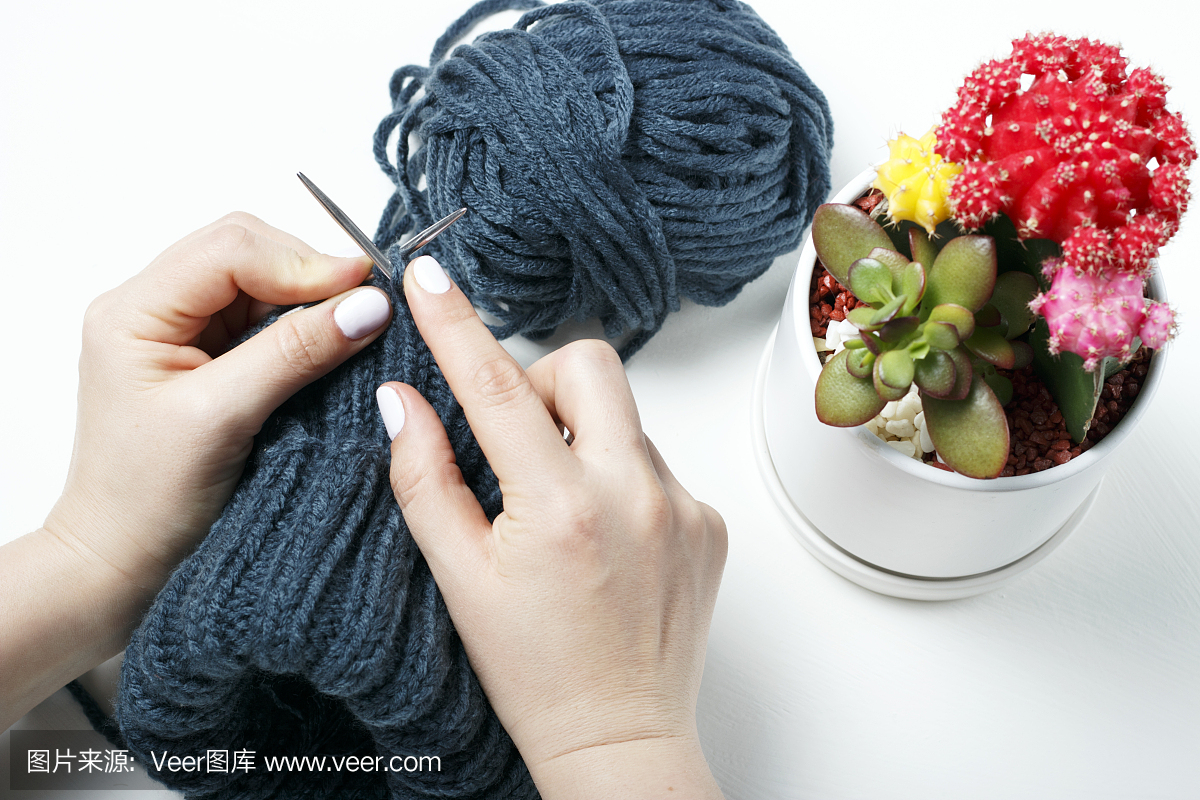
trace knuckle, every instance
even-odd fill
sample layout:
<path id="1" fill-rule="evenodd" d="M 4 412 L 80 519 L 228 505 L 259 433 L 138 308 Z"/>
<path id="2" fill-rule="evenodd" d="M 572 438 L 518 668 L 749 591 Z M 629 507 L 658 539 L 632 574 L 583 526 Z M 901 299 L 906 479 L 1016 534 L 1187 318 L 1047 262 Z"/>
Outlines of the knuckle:
<path id="1" fill-rule="evenodd" d="M 655 481 L 652 486 L 647 486 L 630 498 L 630 507 L 636 520 L 640 522 L 649 536 L 657 536 L 669 530 L 677 521 L 677 513 L 666 491 Z"/>
<path id="2" fill-rule="evenodd" d="M 423 468 L 408 459 L 398 459 L 393 463 L 402 464 L 400 468 L 392 470 L 390 477 L 393 493 L 402 511 L 406 510 L 416 501 L 422 499 L 429 501 L 436 507 L 442 487 L 450 485 L 462 478 L 456 463 L 444 461 Z"/>
<path id="3" fill-rule="evenodd" d="M 237 253 L 251 244 L 255 236 L 251 228 L 236 221 L 223 221 L 209 232 L 207 239 L 207 249 L 214 260 L 221 263 L 231 260 Z"/>
<path id="4" fill-rule="evenodd" d="M 494 408 L 512 405 L 526 400 L 534 391 L 531 384 L 518 364 L 509 358 L 501 357 L 491 357 L 480 363 L 473 373 L 473 384 L 480 399 L 488 406 Z"/>
<path id="5" fill-rule="evenodd" d="M 230 225 L 243 227 L 249 229 L 262 224 L 261 220 L 253 215 L 243 211 L 235 210 L 224 215 L 216 221 L 218 227 L 226 226 Z"/>
<path id="6" fill-rule="evenodd" d="M 291 318 L 286 317 L 277 321 L 276 339 L 282 363 L 298 376 L 307 377 L 320 372 L 326 360 L 326 348 L 321 341 L 321 337 L 304 325 Z"/>
<path id="7" fill-rule="evenodd" d="M 93 299 L 85 311 L 82 329 L 85 347 L 93 346 L 106 339 L 112 328 L 113 296 L 114 291 L 110 290 Z"/>
<path id="8" fill-rule="evenodd" d="M 566 365 L 578 368 L 596 364 L 596 363 L 621 366 L 620 358 L 615 349 L 609 343 L 596 339 L 582 339 L 570 343 L 562 348 L 561 357 Z"/>

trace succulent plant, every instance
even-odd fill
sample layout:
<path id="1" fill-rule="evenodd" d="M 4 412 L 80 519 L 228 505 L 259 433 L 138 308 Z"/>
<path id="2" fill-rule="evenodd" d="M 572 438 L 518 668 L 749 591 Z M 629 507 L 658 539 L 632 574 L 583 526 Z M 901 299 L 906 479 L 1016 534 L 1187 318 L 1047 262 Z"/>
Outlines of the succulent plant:
<path id="1" fill-rule="evenodd" d="M 1010 449 L 1007 422 L 997 391 L 1005 393 L 1007 380 L 994 371 L 1026 366 L 1032 361 L 1032 349 L 1017 337 L 1025 333 L 1034 319 L 1028 305 L 1038 286 L 1025 271 L 998 272 L 994 238 L 984 235 L 963 235 L 937 242 L 916 225 L 907 229 L 909 257 L 895 248 L 890 233 L 861 210 L 851 205 L 825 204 L 814 215 L 812 234 L 819 258 L 829 271 L 867 305 L 853 309 L 846 317 L 859 329 L 861 339 L 851 341 L 825 364 L 816 387 L 816 412 L 823 423 L 846 427 L 862 424 L 877 415 L 887 401 L 901 399 L 915 382 L 920 392 L 929 434 L 941 458 L 958 472 L 971 477 L 996 477 L 1003 469 Z"/>

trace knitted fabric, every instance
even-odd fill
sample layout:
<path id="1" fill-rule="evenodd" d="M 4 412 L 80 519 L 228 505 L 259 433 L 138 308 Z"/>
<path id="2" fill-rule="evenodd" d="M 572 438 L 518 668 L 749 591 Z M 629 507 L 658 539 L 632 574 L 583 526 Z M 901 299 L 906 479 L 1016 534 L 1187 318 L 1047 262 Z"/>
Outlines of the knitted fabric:
<path id="1" fill-rule="evenodd" d="M 792 248 L 828 185 L 829 120 L 824 102 L 771 30 L 745 6 L 724 0 L 576 2 L 532 10 L 513 30 L 487 35 L 441 59 L 480 16 L 529 0 L 486 0 L 453 25 L 434 50 L 435 69 L 405 67 L 393 79 L 394 108 L 375 141 L 380 155 L 390 130 L 400 131 L 397 185 L 376 238 L 397 265 L 399 238 L 461 204 L 471 212 L 431 246 L 461 287 L 502 321 L 498 333 L 547 333 L 567 318 L 598 313 L 610 331 L 635 330 L 626 356 L 646 341 L 682 296 L 709 303 L 726 302 L 779 253 Z M 413 322 L 400 287 L 382 280 L 396 311 L 387 332 L 354 359 L 295 395 L 266 421 L 233 496 L 205 539 L 169 578 L 126 649 L 113 725 L 76 685 L 93 725 L 130 750 L 152 775 L 193 798 L 536 798 L 527 769 L 480 689 L 432 577 L 400 514 L 389 484 L 388 440 L 373 397 L 382 382 L 397 380 L 419 389 L 441 416 L 465 480 L 491 519 L 502 509 L 498 483 Z M 269 771 L 265 757 L 346 755 L 438 757 L 441 770 L 294 770 Z M 210 750 L 253 753 L 254 771 L 174 771 L 156 768 L 155 756 L 207 756 Z M 416 131 L 424 143 L 409 157 L 408 136 Z"/>
<path id="2" fill-rule="evenodd" d="M 705 305 L 723 305 L 768 268 L 775 257 L 795 249 L 816 207 L 828 193 L 832 122 L 826 101 L 774 32 L 747 6 L 735 0 L 593 0 L 542 6 L 539 0 L 483 0 L 436 42 L 428 67 L 413 65 L 398 69 L 392 79 L 393 112 L 381 122 L 375 138 L 375 157 L 397 187 L 375 234 L 379 245 L 465 206 L 471 212 L 431 249 L 473 301 L 500 321 L 492 330 L 500 338 L 517 333 L 540 339 L 568 320 L 599 317 L 609 338 L 632 331 L 620 354 L 626 358 L 645 344 L 684 297 Z M 486 33 L 445 59 L 447 50 L 481 17 L 509 8 L 533 8 L 512 29 Z M 395 160 L 388 156 L 388 142 L 394 139 Z"/>

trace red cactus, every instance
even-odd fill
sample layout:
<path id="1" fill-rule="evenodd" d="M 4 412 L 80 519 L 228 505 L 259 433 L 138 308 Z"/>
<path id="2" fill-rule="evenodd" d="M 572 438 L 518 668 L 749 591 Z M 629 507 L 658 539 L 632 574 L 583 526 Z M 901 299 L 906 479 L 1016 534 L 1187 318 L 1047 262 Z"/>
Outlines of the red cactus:
<path id="1" fill-rule="evenodd" d="M 1159 247 L 1176 229 L 1189 197 L 1186 168 L 1197 156 L 1186 126 L 1178 114 L 1166 110 L 1166 84 L 1149 69 L 1139 68 L 1126 75 L 1128 63 L 1117 47 L 1094 41 L 1043 34 L 1015 40 L 1010 58 L 983 63 L 962 83 L 956 104 L 944 114 L 937 135 L 939 153 L 949 160 L 963 162 L 965 169 L 951 187 L 950 200 L 956 217 L 967 227 L 977 227 L 998 212 L 1012 218 L 1022 238 L 1050 238 L 1062 244 L 1069 264 L 1092 272 L 1115 268 L 1144 275 Z M 1029 88 L 1020 90 L 1021 75 L 1033 75 Z"/>

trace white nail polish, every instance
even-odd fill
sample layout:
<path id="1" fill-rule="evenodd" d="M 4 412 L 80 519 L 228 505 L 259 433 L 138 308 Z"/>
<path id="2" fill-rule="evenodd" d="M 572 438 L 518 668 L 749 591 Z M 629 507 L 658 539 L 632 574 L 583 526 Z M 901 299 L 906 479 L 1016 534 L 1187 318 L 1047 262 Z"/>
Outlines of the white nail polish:
<path id="1" fill-rule="evenodd" d="M 449 290 L 451 283 L 446 273 L 434 257 L 427 255 L 423 255 L 414 260 L 411 264 L 416 281 L 425 291 L 436 294 L 440 294 Z"/>
<path id="2" fill-rule="evenodd" d="M 334 319 L 338 327 L 348 339 L 355 340 L 367 335 L 382 326 L 391 317 L 391 310 L 386 296 L 380 291 L 373 289 L 362 289 L 342 300 L 334 309 Z"/>
<path id="3" fill-rule="evenodd" d="M 382 386 L 377 389 L 376 395 L 378 406 L 390 439 L 394 440 L 403 427 L 405 419 L 405 411 L 399 394 L 391 388 L 386 386 Z"/>

